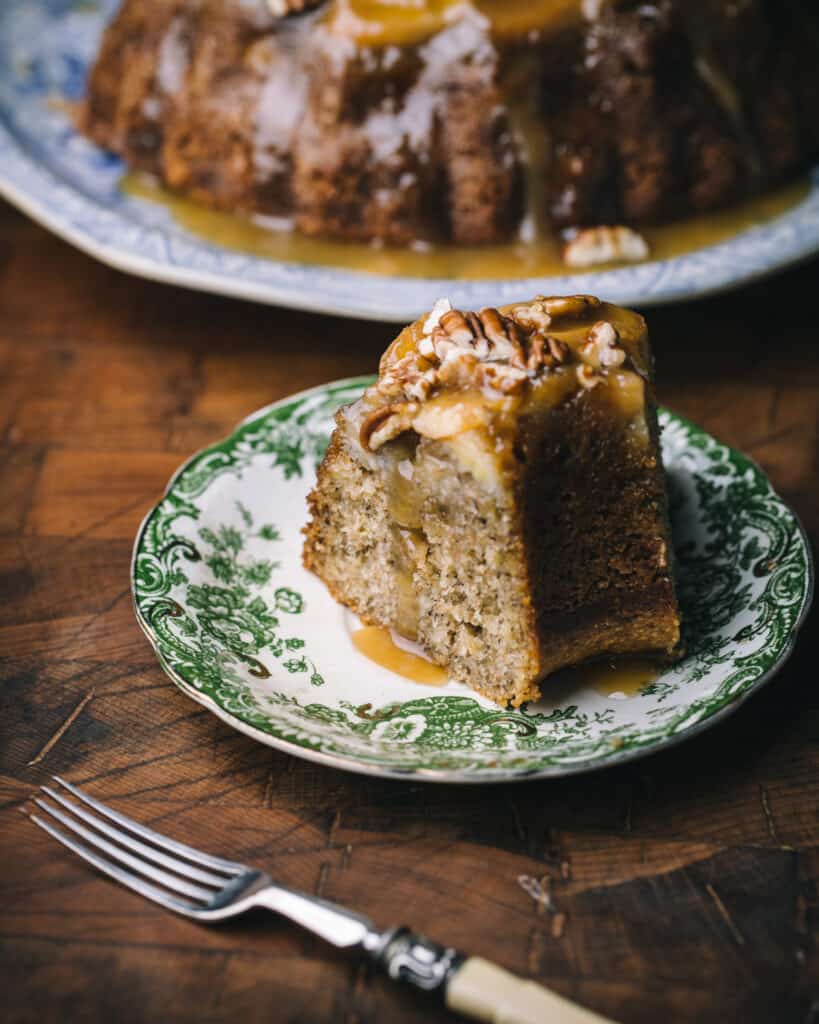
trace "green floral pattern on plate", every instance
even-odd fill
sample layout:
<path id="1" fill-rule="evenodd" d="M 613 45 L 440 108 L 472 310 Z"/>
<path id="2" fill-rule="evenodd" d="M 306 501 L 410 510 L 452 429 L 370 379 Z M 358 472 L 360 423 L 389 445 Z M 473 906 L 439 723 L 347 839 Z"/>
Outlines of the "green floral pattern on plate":
<path id="1" fill-rule="evenodd" d="M 143 522 L 134 551 L 132 586 L 137 617 L 170 677 L 185 691 L 243 732 L 295 754 L 358 771 L 445 781 L 495 781 L 586 770 L 655 750 L 715 721 L 759 687 L 787 657 L 811 598 L 812 572 L 809 548 L 798 522 L 755 464 L 669 411 L 660 411 L 685 625 L 686 657 L 630 699 L 615 699 L 584 689 L 568 693 L 546 692 L 544 701 L 515 711 L 501 709 L 452 681 L 440 692 L 402 679 L 364 660 L 351 645 L 349 618 L 300 563 L 306 496 L 330 434 L 335 409 L 359 396 L 370 377 L 330 384 L 282 401 L 252 416 L 222 442 L 195 455 L 174 477 L 163 500 Z"/>

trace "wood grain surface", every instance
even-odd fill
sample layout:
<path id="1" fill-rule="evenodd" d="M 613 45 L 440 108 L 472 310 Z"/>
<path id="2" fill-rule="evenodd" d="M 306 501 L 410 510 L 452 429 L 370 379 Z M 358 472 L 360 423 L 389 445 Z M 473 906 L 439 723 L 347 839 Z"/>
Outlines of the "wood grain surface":
<path id="1" fill-rule="evenodd" d="M 372 369 L 393 328 L 278 310 L 156 285 L 121 275 L 72 250 L 7 207 L 0 207 L 0 787 L 0 957 L 4 1022 L 331 1022 L 341 1024 L 441 1022 L 455 1018 L 269 915 L 210 930 L 172 916 L 98 876 L 36 829 L 20 812 L 39 784 L 58 772 L 140 820 L 213 852 L 258 863 L 285 882 L 356 907 L 384 925 L 401 922 L 521 973 L 622 1022 L 819 1022 L 819 902 L 819 645 L 814 612 L 785 671 L 735 716 L 708 734 L 633 765 L 571 780 L 466 788 L 379 781 L 304 763 L 243 738 L 181 694 L 164 676 L 134 620 L 129 593 L 129 556 L 137 525 L 179 462 L 257 407 L 301 388 Z M 650 312 L 662 401 L 759 461 L 803 519 L 815 545 L 819 535 L 819 321 L 816 315 L 819 262 L 737 294 Z"/>

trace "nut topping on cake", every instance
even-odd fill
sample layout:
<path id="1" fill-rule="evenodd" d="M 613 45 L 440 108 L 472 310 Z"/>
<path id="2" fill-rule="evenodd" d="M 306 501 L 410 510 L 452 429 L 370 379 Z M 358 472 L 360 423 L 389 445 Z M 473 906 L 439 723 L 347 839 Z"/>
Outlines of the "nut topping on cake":
<path id="1" fill-rule="evenodd" d="M 500 363 L 485 362 L 478 365 L 476 372 L 477 379 L 481 386 L 488 387 L 504 395 L 520 394 L 528 377 L 527 372 L 512 365 Z"/>
<path id="2" fill-rule="evenodd" d="M 541 402 L 560 401 L 579 391 L 589 390 L 604 382 L 610 372 L 626 366 L 641 374 L 641 355 L 633 350 L 635 331 L 641 330 L 642 321 L 635 317 L 634 322 L 592 296 L 576 295 L 564 297 L 537 297 L 530 302 L 469 312 L 453 309 L 447 299 L 438 301 L 429 315 L 401 333 L 382 361 L 380 378 L 363 399 L 359 434 L 362 446 L 371 452 L 408 429 L 425 435 L 419 416 L 429 405 L 446 396 L 469 395 L 471 400 L 508 415 L 520 404 L 513 400 Z M 552 376 L 564 378 L 554 387 L 539 387 L 540 380 Z"/>
<path id="3" fill-rule="evenodd" d="M 552 369 L 567 362 L 570 354 L 569 345 L 552 336 L 545 336 L 539 332 L 535 332 L 529 339 L 529 353 L 526 364 L 528 370 L 536 373 L 542 368 Z"/>
<path id="4" fill-rule="evenodd" d="M 584 389 L 590 390 L 602 382 L 602 376 L 586 363 L 581 363 L 576 368 L 576 373 L 578 381 Z"/>
<path id="5" fill-rule="evenodd" d="M 531 304 L 519 307 L 515 310 L 513 315 L 516 321 L 526 329 L 533 330 L 546 331 L 552 320 L 547 308 L 547 300 L 542 296 L 537 296 Z"/>
<path id="6" fill-rule="evenodd" d="M 493 361 L 507 361 L 521 368 L 525 365 L 525 356 L 522 343 L 524 336 L 517 322 L 512 318 L 502 315 L 496 308 L 484 308 L 478 316 L 484 335 L 488 339 L 490 346 L 488 358 Z"/>
<path id="7" fill-rule="evenodd" d="M 479 314 L 448 310 L 442 314 L 431 335 L 422 338 L 418 347 L 419 353 L 429 360 L 436 359 L 443 363 L 460 351 L 472 355 L 481 361 L 510 362 L 523 368 L 525 359 L 520 328 L 514 320 L 501 314 L 496 308 L 484 308 Z"/>
<path id="8" fill-rule="evenodd" d="M 584 363 L 595 369 L 603 368 L 608 369 L 622 366 L 626 358 L 626 353 L 619 343 L 619 335 L 616 329 L 610 322 L 601 320 L 595 323 L 590 330 L 586 341 L 579 350 L 580 356 Z"/>
<path id="9" fill-rule="evenodd" d="M 544 298 L 539 296 L 537 301 L 541 302 L 546 312 L 553 318 L 562 317 L 579 318 L 590 311 L 600 306 L 600 300 L 594 296 L 584 295 Z"/>
<path id="10" fill-rule="evenodd" d="M 467 319 L 461 311 L 452 309 L 442 315 L 438 326 L 433 332 L 433 338 L 446 339 L 461 347 L 472 345 L 475 339 L 475 328 Z"/>
<path id="11" fill-rule="evenodd" d="M 442 315 L 446 312 L 452 309 L 450 301 L 444 297 L 435 302 L 431 311 L 423 325 L 423 331 L 424 335 L 431 334 L 433 330 L 438 324 Z"/>
<path id="12" fill-rule="evenodd" d="M 408 397 L 417 401 L 422 402 L 429 398 L 433 391 L 441 385 L 441 379 L 439 371 L 434 368 L 425 371 L 405 385 L 404 392 Z"/>

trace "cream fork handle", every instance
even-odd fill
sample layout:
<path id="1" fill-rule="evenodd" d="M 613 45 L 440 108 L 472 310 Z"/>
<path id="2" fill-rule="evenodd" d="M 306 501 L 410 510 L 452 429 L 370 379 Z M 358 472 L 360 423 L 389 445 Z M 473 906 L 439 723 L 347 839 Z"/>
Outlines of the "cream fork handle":
<path id="1" fill-rule="evenodd" d="M 467 1017 L 490 1024 L 614 1024 L 614 1022 L 579 1006 L 529 980 L 525 980 L 482 958 L 473 957 L 466 960 L 450 979 L 446 992 L 446 1006 Z"/>

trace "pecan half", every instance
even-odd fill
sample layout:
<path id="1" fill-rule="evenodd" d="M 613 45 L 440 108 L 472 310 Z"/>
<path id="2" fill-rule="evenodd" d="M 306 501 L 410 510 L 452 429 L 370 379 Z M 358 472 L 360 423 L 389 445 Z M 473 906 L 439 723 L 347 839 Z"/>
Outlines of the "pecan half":
<path id="1" fill-rule="evenodd" d="M 481 385 L 504 395 L 513 395 L 521 392 L 528 378 L 526 371 L 507 364 L 499 363 L 484 362 L 479 364 L 476 370 L 477 379 Z"/>
<path id="2" fill-rule="evenodd" d="M 570 350 L 569 346 L 559 339 L 536 331 L 529 339 L 529 353 L 526 363 L 527 369 L 536 372 L 543 368 L 552 369 L 567 362 L 569 358 Z"/>
<path id="3" fill-rule="evenodd" d="M 474 313 L 463 314 L 460 310 L 447 310 L 440 318 L 439 324 L 433 329 L 429 345 L 424 338 L 419 345 L 419 352 L 427 358 L 436 358 L 443 363 L 455 350 L 471 350 L 480 356 L 484 354 L 476 342 L 483 340 L 483 348 L 486 349 L 487 343 L 482 334 L 480 323 Z M 432 355 L 429 354 L 431 345 Z"/>
<path id="4" fill-rule="evenodd" d="M 502 315 L 496 308 L 483 308 L 478 315 L 483 334 L 489 344 L 489 350 L 486 358 L 495 361 L 506 361 L 521 368 L 525 365 L 525 356 L 522 343 L 523 336 L 519 326 L 514 319 Z"/>
<path id="5" fill-rule="evenodd" d="M 525 361 L 520 328 L 515 321 L 502 315 L 496 308 L 485 308 L 478 313 L 447 310 L 441 316 L 429 339 L 422 338 L 418 346 L 419 353 L 427 359 L 437 359 L 442 363 L 452 357 L 456 350 L 469 352 L 481 360 L 512 362 L 522 367 Z"/>
<path id="6" fill-rule="evenodd" d="M 581 230 L 565 247 L 563 253 L 564 262 L 570 267 L 585 267 L 603 263 L 616 262 L 635 262 L 647 259 L 650 253 L 648 245 L 644 237 L 632 229 L 625 226 L 599 226 Z"/>
<path id="7" fill-rule="evenodd" d="M 475 335 L 474 328 L 460 310 L 450 310 L 443 313 L 440 319 L 439 324 L 433 334 L 441 332 L 451 341 L 460 346 L 468 346 L 473 340 Z"/>
<path id="8" fill-rule="evenodd" d="M 619 343 L 619 334 L 615 327 L 608 321 L 598 321 L 593 325 L 588 334 L 586 342 L 580 347 L 579 353 L 583 362 L 595 369 L 608 369 L 622 366 L 626 359 L 626 353 Z"/>
<path id="9" fill-rule="evenodd" d="M 413 420 L 418 411 L 418 405 L 413 402 L 385 406 L 376 409 L 363 419 L 359 431 L 359 439 L 362 446 L 365 450 L 374 451 L 388 441 L 393 439 L 411 428 Z"/>

